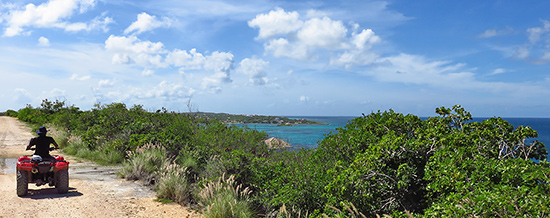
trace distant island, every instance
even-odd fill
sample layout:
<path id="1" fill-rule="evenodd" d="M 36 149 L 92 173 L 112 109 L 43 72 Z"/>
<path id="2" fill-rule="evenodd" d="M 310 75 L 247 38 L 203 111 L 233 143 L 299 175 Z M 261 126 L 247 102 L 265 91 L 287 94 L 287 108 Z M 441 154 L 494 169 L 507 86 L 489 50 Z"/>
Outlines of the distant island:
<path id="1" fill-rule="evenodd" d="M 217 120 L 229 124 L 238 124 L 255 123 L 276 124 L 280 126 L 289 126 L 305 124 L 312 125 L 327 125 L 324 123 L 322 123 L 305 119 L 293 119 L 282 116 L 276 116 L 254 115 L 241 115 L 222 113 L 199 112 L 195 112 L 190 114 L 192 114 L 198 117 L 209 119 Z"/>

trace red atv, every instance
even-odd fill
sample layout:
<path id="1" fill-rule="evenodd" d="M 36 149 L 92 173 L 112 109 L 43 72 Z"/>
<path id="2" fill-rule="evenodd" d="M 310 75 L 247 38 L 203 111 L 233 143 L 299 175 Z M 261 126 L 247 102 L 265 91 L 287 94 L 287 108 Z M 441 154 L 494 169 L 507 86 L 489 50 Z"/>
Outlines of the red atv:
<path id="1" fill-rule="evenodd" d="M 68 192 L 69 184 L 69 176 L 68 174 L 69 162 L 65 161 L 62 156 L 54 155 L 54 159 L 43 159 L 38 155 L 26 155 L 18 158 L 17 167 L 17 196 L 25 196 L 28 191 L 28 183 L 35 183 L 37 187 L 47 184 L 53 188 L 54 185 L 60 195 Z M 50 148 L 52 151 L 54 148 Z"/>

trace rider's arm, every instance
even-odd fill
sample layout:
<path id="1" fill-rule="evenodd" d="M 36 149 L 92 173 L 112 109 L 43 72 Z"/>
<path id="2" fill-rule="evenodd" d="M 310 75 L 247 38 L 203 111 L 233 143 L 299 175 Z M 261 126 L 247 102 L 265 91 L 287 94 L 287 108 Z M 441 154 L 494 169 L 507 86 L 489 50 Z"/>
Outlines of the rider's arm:
<path id="1" fill-rule="evenodd" d="M 52 144 L 56 147 L 54 148 L 59 149 L 59 147 L 55 140 L 52 139 Z"/>
<path id="2" fill-rule="evenodd" d="M 33 140 L 32 138 L 29 142 L 28 147 L 27 145 L 26 150 L 28 150 L 34 145 Z"/>

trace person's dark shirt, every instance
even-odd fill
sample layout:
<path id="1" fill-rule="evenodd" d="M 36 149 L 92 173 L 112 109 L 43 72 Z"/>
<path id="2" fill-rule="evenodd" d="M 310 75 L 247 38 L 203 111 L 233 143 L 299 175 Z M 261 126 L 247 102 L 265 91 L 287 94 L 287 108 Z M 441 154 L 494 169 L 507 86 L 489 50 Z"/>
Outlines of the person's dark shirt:
<path id="1" fill-rule="evenodd" d="M 43 158 L 51 156 L 49 154 L 49 150 L 50 144 L 55 144 L 55 140 L 51 137 L 47 136 L 38 136 L 40 137 L 32 138 L 29 144 L 29 146 L 35 145 L 36 146 L 35 155 L 39 155 L 43 157 Z"/>

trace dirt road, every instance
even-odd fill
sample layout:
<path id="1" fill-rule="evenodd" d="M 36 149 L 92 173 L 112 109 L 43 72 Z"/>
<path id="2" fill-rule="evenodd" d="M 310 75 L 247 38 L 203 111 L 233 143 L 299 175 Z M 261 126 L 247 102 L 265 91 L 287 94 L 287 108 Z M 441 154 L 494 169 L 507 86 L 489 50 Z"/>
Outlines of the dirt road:
<path id="1" fill-rule="evenodd" d="M 0 176 L 0 218 L 17 217 L 106 217 L 201 217 L 201 215 L 177 204 L 163 204 L 155 201 L 155 196 L 153 192 L 138 182 L 126 181 L 116 177 L 116 167 L 107 167 L 88 162 L 81 162 L 74 158 L 64 155 L 70 162 L 70 172 L 69 192 L 65 194 L 57 194 L 55 189 L 48 186 L 37 187 L 33 184 L 29 185 L 29 195 L 21 198 L 16 195 L 15 167 L 16 157 L 27 154 L 33 154 L 29 151 L 25 151 L 25 147 L 32 136 L 30 129 L 13 118 L 0 116 Z M 52 154 L 56 154 L 55 150 Z"/>

